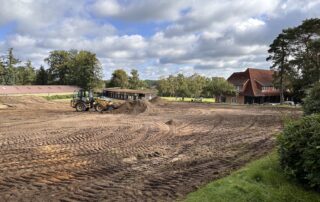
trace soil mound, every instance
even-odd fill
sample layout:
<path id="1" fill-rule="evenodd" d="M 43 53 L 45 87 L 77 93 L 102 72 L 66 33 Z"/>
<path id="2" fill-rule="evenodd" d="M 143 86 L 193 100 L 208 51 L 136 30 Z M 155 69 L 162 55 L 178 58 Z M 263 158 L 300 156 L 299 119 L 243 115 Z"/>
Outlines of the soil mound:
<path id="1" fill-rule="evenodd" d="M 150 101 L 150 103 L 155 104 L 161 105 L 166 103 L 167 102 L 160 97 L 159 96 L 152 98 Z"/>
<path id="2" fill-rule="evenodd" d="M 176 125 L 176 122 L 173 120 L 171 119 L 164 124 L 168 125 Z"/>
<path id="3" fill-rule="evenodd" d="M 117 109 L 113 111 L 113 113 L 118 114 L 138 114 L 146 112 L 153 112 L 154 110 L 154 108 L 152 104 L 146 100 L 136 100 L 134 101 L 127 101 L 119 106 L 118 107 Z"/>

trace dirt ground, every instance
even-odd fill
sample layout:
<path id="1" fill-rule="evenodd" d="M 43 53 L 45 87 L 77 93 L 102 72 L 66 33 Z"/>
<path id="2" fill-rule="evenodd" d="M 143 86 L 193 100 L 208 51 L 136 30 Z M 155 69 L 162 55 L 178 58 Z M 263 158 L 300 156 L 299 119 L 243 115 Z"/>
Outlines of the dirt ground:
<path id="1" fill-rule="evenodd" d="M 48 102 L 39 98 L 28 97 L 17 101 L 18 98 L 0 98 L 0 130 L 0 198 L 4 201 L 172 201 L 183 198 L 186 194 L 211 181 L 221 177 L 240 167 L 247 162 L 268 152 L 274 147 L 275 136 L 282 128 L 281 121 L 285 114 L 298 116 L 299 112 L 295 110 L 237 106 L 230 106 L 196 103 L 168 103 L 160 102 L 148 103 L 142 111 L 131 113 L 125 110 L 120 113 L 102 113 L 92 112 L 78 113 L 65 102 Z"/>

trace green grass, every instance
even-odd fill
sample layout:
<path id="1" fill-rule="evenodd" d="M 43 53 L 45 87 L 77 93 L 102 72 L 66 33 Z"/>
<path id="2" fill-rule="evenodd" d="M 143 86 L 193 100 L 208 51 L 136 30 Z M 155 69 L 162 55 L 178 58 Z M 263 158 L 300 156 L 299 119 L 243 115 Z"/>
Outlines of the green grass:
<path id="1" fill-rule="evenodd" d="M 182 98 L 175 99 L 177 98 L 174 97 L 160 97 L 163 99 L 170 101 L 177 101 L 182 102 Z M 207 103 L 214 103 L 215 101 L 215 99 L 213 98 L 204 98 L 203 97 L 202 102 Z M 191 99 L 194 99 L 192 98 L 184 98 L 184 102 L 191 102 Z"/>
<path id="2" fill-rule="evenodd" d="M 217 202 L 256 202 L 283 202 L 320 202 L 320 193 L 309 191 L 305 189 L 291 180 L 287 179 L 279 166 L 277 154 L 275 152 L 261 159 L 248 164 L 242 169 L 224 178 L 210 183 L 204 187 L 188 195 L 185 200 L 187 202 L 197 202 L 199 201 L 204 202 L 208 201 Z"/>
<path id="3" fill-rule="evenodd" d="M 69 99 L 69 100 L 74 96 L 71 94 L 65 94 L 61 95 L 57 95 L 45 96 L 41 96 L 48 100 L 64 100 Z"/>

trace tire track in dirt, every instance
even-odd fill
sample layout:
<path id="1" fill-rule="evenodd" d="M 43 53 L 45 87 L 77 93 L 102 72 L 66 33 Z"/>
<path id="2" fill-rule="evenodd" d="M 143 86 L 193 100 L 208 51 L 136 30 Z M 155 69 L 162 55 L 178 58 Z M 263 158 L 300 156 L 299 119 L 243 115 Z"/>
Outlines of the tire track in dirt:
<path id="1" fill-rule="evenodd" d="M 279 112 L 271 113 L 269 109 L 268 115 L 263 115 L 263 111 L 237 108 L 234 112 L 228 108 L 224 113 L 224 108 L 216 108 L 212 105 L 192 103 L 174 103 L 161 106 L 144 114 L 135 115 L 115 114 L 80 113 L 76 114 L 72 112 L 61 114 L 62 110 L 53 111 L 46 119 L 47 110 L 35 110 L 31 116 L 29 111 L 10 111 L 11 115 L 6 120 L 2 110 L 0 116 L 4 117 L 5 125 L 0 123 L 0 171 L 0 198 L 11 201 L 48 201 L 52 200 L 73 201 L 172 201 L 182 197 L 189 192 L 209 181 L 220 177 L 239 167 L 253 158 L 257 158 L 272 148 L 274 143 L 273 136 L 281 127 Z M 32 122 L 28 121 L 28 116 L 34 118 Z M 14 121 L 13 117 L 21 117 Z"/>

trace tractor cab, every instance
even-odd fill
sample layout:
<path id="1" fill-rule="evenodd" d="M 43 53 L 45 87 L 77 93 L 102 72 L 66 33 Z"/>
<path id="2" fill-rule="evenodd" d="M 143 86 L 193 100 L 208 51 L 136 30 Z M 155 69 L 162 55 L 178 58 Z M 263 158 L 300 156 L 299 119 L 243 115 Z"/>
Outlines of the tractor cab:
<path id="1" fill-rule="evenodd" d="M 90 90 L 88 91 L 83 89 L 79 89 L 81 90 L 74 91 L 73 97 L 71 101 L 71 107 L 75 108 L 77 110 L 75 111 L 82 112 L 87 111 L 92 108 L 99 112 L 105 111 L 109 111 L 115 109 L 116 109 L 116 107 L 113 103 L 111 99 L 104 97 L 94 98 L 94 95 L 92 91 Z"/>
<path id="2" fill-rule="evenodd" d="M 74 91 L 72 100 L 71 101 L 71 106 L 77 110 L 79 112 L 83 111 L 87 111 L 91 108 L 93 107 L 94 99 L 93 93 L 90 89 L 89 91 L 83 89 L 79 89 L 79 90 Z"/>

